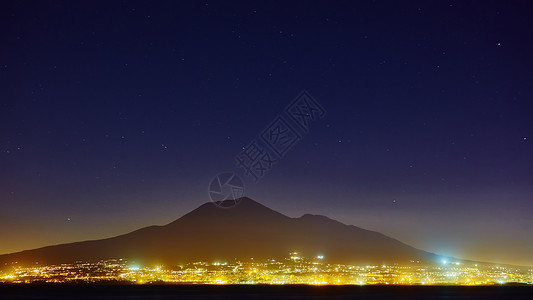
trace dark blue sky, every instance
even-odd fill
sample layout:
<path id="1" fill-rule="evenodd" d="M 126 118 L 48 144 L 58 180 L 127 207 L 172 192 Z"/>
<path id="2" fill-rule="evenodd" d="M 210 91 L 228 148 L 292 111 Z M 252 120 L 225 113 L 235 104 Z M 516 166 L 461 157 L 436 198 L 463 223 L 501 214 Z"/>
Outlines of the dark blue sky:
<path id="1" fill-rule="evenodd" d="M 224 2 L 220 1 L 172 2 L 103 1 L 66 2 L 4 1 L 0 9 L 0 77 L 2 89 L 0 114 L 0 241 L 0 253 L 63 242 L 108 237 L 153 224 L 166 224 L 208 200 L 207 183 L 220 171 L 233 171 L 245 180 L 246 194 L 267 206 L 294 217 L 307 213 L 323 214 L 346 223 L 383 232 L 422 249 L 465 258 L 533 265 L 533 216 L 533 125 L 531 120 L 533 69 L 533 6 L 527 1 L 420 1 Z M 324 118 L 312 122 L 309 132 L 255 184 L 233 160 L 304 88 L 328 111 Z"/>

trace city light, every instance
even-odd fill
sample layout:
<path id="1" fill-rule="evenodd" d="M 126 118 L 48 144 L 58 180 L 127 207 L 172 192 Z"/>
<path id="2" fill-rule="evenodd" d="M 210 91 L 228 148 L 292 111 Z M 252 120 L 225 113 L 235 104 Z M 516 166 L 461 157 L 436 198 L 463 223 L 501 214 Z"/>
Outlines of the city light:
<path id="1" fill-rule="evenodd" d="M 396 285 L 497 285 L 509 283 L 533 284 L 533 269 L 518 269 L 514 267 L 493 266 L 489 264 L 451 263 L 445 269 L 439 264 L 424 264 L 418 260 L 407 264 L 367 265 L 363 266 L 327 263 L 322 260 L 317 260 L 321 255 L 309 259 L 301 255 L 297 256 L 293 252 L 285 259 L 250 260 L 244 261 L 237 260 L 224 262 L 205 262 L 201 261 L 173 266 L 143 266 L 136 264 L 130 264 L 125 260 L 111 260 L 96 262 L 83 262 L 48 266 L 14 267 L 4 273 L 0 272 L 0 283 L 25 283 L 40 282 L 55 283 L 120 282 L 142 284 L 158 283 L 195 284 L 272 284 L 276 285 L 289 284 L 334 285 L 371 285 L 375 284 Z M 441 263 L 447 263 L 444 259 Z"/>

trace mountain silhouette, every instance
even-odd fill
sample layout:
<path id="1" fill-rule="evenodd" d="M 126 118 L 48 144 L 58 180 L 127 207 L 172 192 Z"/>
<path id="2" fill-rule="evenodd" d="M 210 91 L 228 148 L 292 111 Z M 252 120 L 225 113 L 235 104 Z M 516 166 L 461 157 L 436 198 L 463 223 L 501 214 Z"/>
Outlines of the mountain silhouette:
<path id="1" fill-rule="evenodd" d="M 230 209 L 220 209 L 212 203 L 206 203 L 171 223 L 163 226 L 150 226 L 122 235 L 105 239 L 71 243 L 51 246 L 9 254 L 0 255 L 0 266 L 8 266 L 15 262 L 19 265 L 39 264 L 44 265 L 66 263 L 78 261 L 94 261 L 120 258 L 146 265 L 175 265 L 198 261 L 225 261 L 275 258 L 279 259 L 288 257 L 290 252 L 296 252 L 305 257 L 315 257 L 322 254 L 326 262 L 364 265 L 375 264 L 403 263 L 412 261 L 430 262 L 440 260 L 440 256 L 417 249 L 380 233 L 344 224 L 321 215 L 306 214 L 298 218 L 291 218 L 262 205 L 248 198 L 241 198 L 239 204 Z"/>

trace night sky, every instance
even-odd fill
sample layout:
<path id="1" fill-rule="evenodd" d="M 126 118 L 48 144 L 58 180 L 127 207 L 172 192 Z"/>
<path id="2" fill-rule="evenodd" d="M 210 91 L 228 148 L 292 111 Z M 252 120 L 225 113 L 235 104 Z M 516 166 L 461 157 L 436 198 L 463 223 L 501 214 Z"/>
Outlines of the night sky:
<path id="1" fill-rule="evenodd" d="M 208 183 L 220 171 L 234 172 L 245 181 L 246 195 L 271 208 L 295 218 L 307 213 L 322 214 L 347 224 L 375 230 L 422 249 L 466 259 L 533 265 L 533 104 L 533 4 L 529 1 L 334 1 L 310 2 L 286 1 L 237 2 L 209 1 L 181 2 L 87 1 L 3 1 L 0 10 L 0 254 L 53 244 L 113 236 L 151 225 L 167 224 L 209 200 Z M 255 183 L 234 160 L 268 126 L 302 90 L 308 91 L 327 113 L 309 124 L 309 131 Z"/>

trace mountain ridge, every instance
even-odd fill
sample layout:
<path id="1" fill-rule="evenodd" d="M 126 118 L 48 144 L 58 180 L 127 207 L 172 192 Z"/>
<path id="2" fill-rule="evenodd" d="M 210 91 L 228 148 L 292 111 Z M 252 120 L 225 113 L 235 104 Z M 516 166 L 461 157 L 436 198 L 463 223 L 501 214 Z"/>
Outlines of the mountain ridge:
<path id="1" fill-rule="evenodd" d="M 174 264 L 202 261 L 260 258 L 285 258 L 292 252 L 298 252 L 307 257 L 313 257 L 319 254 L 325 256 L 328 262 L 337 263 L 400 263 L 414 260 L 436 262 L 441 256 L 417 249 L 400 241 L 377 232 L 342 223 L 323 215 L 306 214 L 293 219 L 245 196 L 234 208 L 221 209 L 209 202 L 203 204 L 179 218 L 165 225 L 154 225 L 138 229 L 128 233 L 108 238 L 47 246 L 8 254 L 0 255 L 0 265 L 9 265 L 16 261 L 20 264 L 54 264 L 78 261 L 90 261 L 122 258 L 143 263 Z"/>

